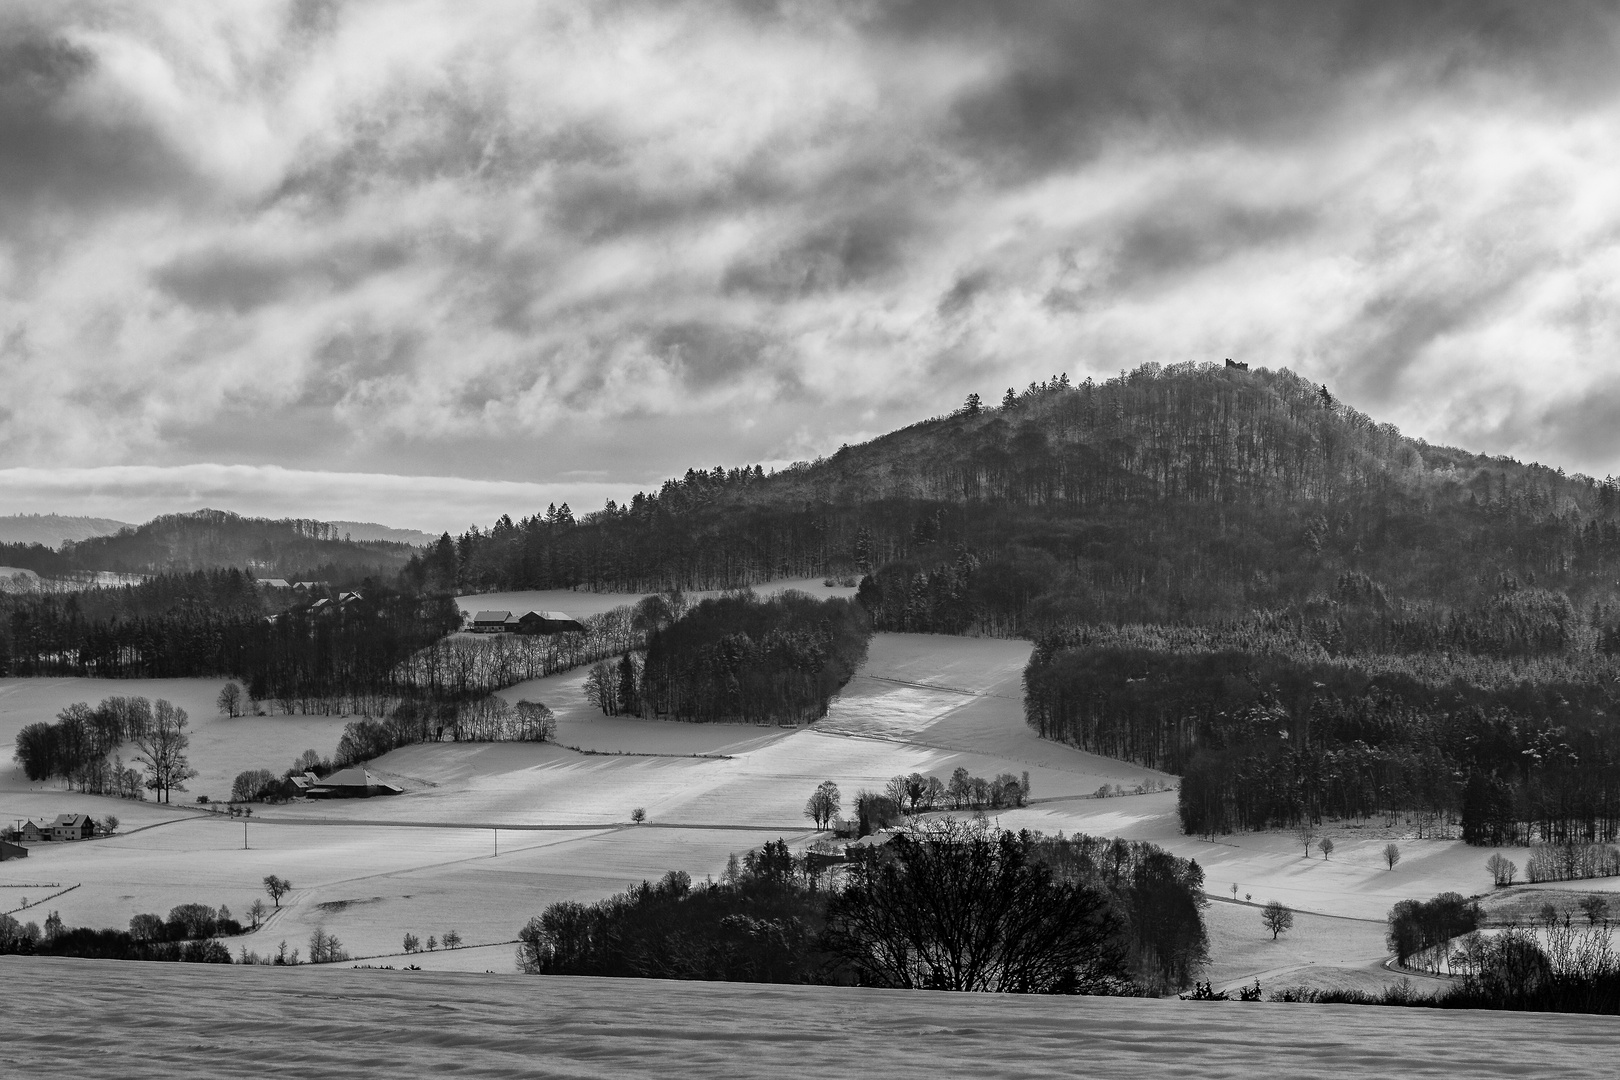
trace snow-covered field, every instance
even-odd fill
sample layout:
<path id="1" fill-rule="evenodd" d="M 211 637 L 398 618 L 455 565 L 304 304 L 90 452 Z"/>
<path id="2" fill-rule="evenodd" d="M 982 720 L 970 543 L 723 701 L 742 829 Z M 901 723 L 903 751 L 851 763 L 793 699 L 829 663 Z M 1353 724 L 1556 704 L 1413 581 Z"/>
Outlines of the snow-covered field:
<path id="1" fill-rule="evenodd" d="M 10 754 L 19 729 L 37 721 L 52 722 L 62 709 L 78 701 L 94 706 L 108 696 L 165 698 L 188 712 L 191 743 L 188 759 L 200 775 L 187 783 L 187 793 L 175 793 L 174 800 L 193 802 L 200 793 L 219 800 L 229 796 L 233 778 L 244 769 L 265 768 L 279 775 L 306 749 L 315 749 L 324 756 L 332 754 L 347 718 L 291 715 L 249 716 L 228 719 L 217 712 L 216 700 L 227 679 L 108 680 L 80 678 L 0 678 L 0 799 L 9 807 L 12 792 L 55 790 L 30 783 Z M 127 808 L 128 802 L 111 801 Z M 31 816 L 19 813 L 0 816 Z"/>
<path id="2" fill-rule="evenodd" d="M 290 878 L 298 888 L 249 946 L 263 952 L 282 939 L 304 948 L 311 930 L 324 925 L 357 957 L 396 952 L 405 931 L 425 938 L 455 929 L 469 945 L 509 942 L 528 917 L 557 899 L 596 899 L 671 869 L 718 875 L 728 856 L 779 836 L 801 845 L 813 838 L 801 811 L 808 794 L 825 778 L 837 782 L 848 805 L 860 788 L 878 789 L 891 775 L 918 771 L 946 777 L 958 765 L 977 775 L 1029 771 L 1034 803 L 999 815 L 1001 826 L 1149 839 L 1200 863 L 1211 895 L 1212 981 L 1228 986 L 1260 976 L 1267 985 L 1375 985 L 1387 980 L 1382 921 L 1395 901 L 1445 892 L 1489 893 L 1488 851 L 1454 842 L 1400 838 L 1401 862 L 1391 871 L 1380 854 L 1391 832 L 1374 826 L 1338 829 L 1331 860 L 1305 856 L 1289 834 L 1258 834 L 1202 840 L 1179 833 L 1173 792 L 1095 799 L 1098 787 L 1174 781 L 1173 777 L 1039 740 L 1023 723 L 1019 683 L 1029 643 L 885 633 L 873 639 L 869 660 L 822 722 L 808 728 L 696 725 L 603 716 L 585 703 L 578 671 L 512 687 L 505 696 L 545 701 L 559 714 L 559 745 L 446 743 L 395 750 L 369 767 L 409 789 L 398 798 L 257 808 L 243 849 L 243 824 L 196 810 L 82 796 L 30 786 L 9 766 L 0 772 L 0 818 L 35 817 L 70 811 L 120 815 L 126 834 L 81 844 L 36 846 L 28 859 L 0 864 L 0 911 L 30 891 L 3 886 L 57 881 L 82 887 L 29 910 L 36 920 L 57 909 L 69 924 L 124 925 L 131 915 L 197 900 L 243 913 L 267 873 Z M 329 754 L 344 722 L 341 718 L 219 718 L 211 706 L 220 681 L 8 680 L 0 683 L 0 737 L 9 742 L 22 723 L 49 718 L 67 703 L 119 693 L 169 697 L 194 716 L 193 761 L 203 772 L 192 790 L 223 794 L 236 770 L 260 766 L 280 770 L 307 746 Z M 476 971 L 510 969 L 510 945 L 435 954 L 422 965 Z M 1294 928 L 1274 943 L 1260 925 L 1258 906 L 1274 898 L 1301 912 Z M 1585 891 L 1620 886 L 1612 880 L 1577 883 Z M 636 807 L 647 810 L 648 825 L 627 824 Z"/>
<path id="3" fill-rule="evenodd" d="M 822 987 L 479 975 L 333 968 L 239 968 L 0 957 L 0 1010 L 30 1019 L 7 1028 L 4 1055 L 8 1076 L 140 1079 L 220 1076 L 399 1078 L 424 1076 L 617 1078 L 629 1076 L 734 1077 L 814 1076 L 820 1080 L 947 1077 L 1250 1078 L 1528 1077 L 1579 1080 L 1613 1076 L 1612 1050 L 1620 1023 L 1608 1017 L 1379 1008 L 951 994 Z"/>
<path id="4" fill-rule="evenodd" d="M 559 610 L 576 617 L 602 613 L 627 604 L 634 604 L 648 594 L 559 589 L 555 590 L 528 590 L 464 595 L 457 598 L 457 604 L 465 614 L 482 610 L 506 610 L 520 614 L 529 610 Z M 758 596 L 766 597 L 791 589 L 803 591 L 818 598 L 853 597 L 857 591 L 854 587 L 826 586 L 823 579 L 780 579 L 751 587 Z M 690 592 L 686 595 L 695 599 L 718 595 L 718 590 Z"/>

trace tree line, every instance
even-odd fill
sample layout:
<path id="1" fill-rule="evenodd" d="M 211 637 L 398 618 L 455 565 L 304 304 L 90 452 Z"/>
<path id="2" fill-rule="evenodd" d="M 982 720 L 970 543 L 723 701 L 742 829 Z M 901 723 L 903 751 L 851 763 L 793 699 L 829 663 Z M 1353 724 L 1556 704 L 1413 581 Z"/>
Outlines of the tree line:
<path id="1" fill-rule="evenodd" d="M 1038 993 L 1141 993 L 1153 988 L 1185 985 L 1207 958 L 1201 869 L 1147 844 L 1002 832 L 966 821 L 948 819 L 909 828 L 884 845 L 853 849 L 840 872 L 814 853 L 797 858 L 778 840 L 735 860 L 719 882 L 694 883 L 678 870 L 595 904 L 557 902 L 529 922 L 520 934 L 519 964 L 531 973 L 839 984 Z"/>

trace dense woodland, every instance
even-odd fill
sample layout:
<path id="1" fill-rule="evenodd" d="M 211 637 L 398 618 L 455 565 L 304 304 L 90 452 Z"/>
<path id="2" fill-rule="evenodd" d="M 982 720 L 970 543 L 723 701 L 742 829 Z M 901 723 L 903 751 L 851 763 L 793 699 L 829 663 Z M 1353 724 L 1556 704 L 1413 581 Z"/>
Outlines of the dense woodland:
<path id="1" fill-rule="evenodd" d="M 629 628 L 646 643 L 644 655 L 631 654 L 628 645 L 616 663 L 598 662 L 586 678 L 585 692 L 606 715 L 647 715 L 687 721 L 739 721 L 755 723 L 808 723 L 824 716 L 831 700 L 864 661 L 871 632 L 870 620 L 859 604 L 841 599 L 820 600 L 792 590 L 764 600 L 742 589 L 689 606 L 679 592 L 646 597 L 629 615 Z"/>
<path id="2" fill-rule="evenodd" d="M 519 965 L 531 973 L 842 984 L 1044 993 L 1134 993 L 1186 985 L 1206 959 L 1201 870 L 1148 844 L 1001 832 L 949 820 L 902 833 L 885 846 L 850 849 L 854 860 L 836 872 L 817 856 L 796 857 L 778 840 L 737 860 L 721 881 L 695 884 L 679 871 L 592 905 L 560 901 L 530 921 L 520 935 Z"/>
<path id="3" fill-rule="evenodd" d="M 856 603 L 840 599 L 819 600 L 792 590 L 762 601 L 747 591 L 704 600 L 668 623 L 651 628 L 632 711 L 679 720 L 805 723 L 824 717 L 831 700 L 864 661 L 872 627 L 865 611 Z"/>

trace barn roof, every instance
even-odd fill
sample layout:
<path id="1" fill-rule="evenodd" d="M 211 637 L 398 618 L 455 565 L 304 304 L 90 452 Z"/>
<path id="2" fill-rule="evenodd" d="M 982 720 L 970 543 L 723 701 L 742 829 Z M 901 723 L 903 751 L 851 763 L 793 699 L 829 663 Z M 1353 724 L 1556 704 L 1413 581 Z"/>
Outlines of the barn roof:
<path id="1" fill-rule="evenodd" d="M 585 626 L 576 619 L 566 613 L 552 610 L 544 611 L 535 611 L 531 610 L 519 618 L 518 622 L 522 624 L 539 623 L 542 628 L 555 632 L 568 631 L 585 632 Z"/>
<path id="2" fill-rule="evenodd" d="M 364 787 L 371 786 L 377 783 L 364 768 L 359 766 L 341 770 L 317 782 L 320 786 L 335 787 Z"/>
<path id="3" fill-rule="evenodd" d="M 488 610 L 477 612 L 474 616 L 474 623 L 503 623 L 511 616 L 511 612 L 503 610 L 501 611 Z"/>

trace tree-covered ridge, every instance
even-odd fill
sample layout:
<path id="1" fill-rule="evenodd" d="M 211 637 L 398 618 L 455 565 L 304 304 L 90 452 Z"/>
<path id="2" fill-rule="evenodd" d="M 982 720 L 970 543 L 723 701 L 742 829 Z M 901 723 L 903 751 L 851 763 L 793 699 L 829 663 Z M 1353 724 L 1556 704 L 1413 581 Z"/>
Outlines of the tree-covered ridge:
<path id="1" fill-rule="evenodd" d="M 1366 606 L 1477 604 L 1506 576 L 1527 586 L 1564 592 L 1578 606 L 1609 596 L 1620 571 L 1620 500 L 1614 483 L 1426 444 L 1380 425 L 1291 373 L 1191 365 L 1147 366 L 1102 383 L 1049 380 L 995 408 L 968 408 L 767 476 L 757 468 L 696 470 L 626 504 L 580 517 L 557 511 L 442 540 L 409 568 L 415 578 L 463 591 L 552 587 L 649 590 L 672 587 L 727 587 L 783 576 L 876 574 L 865 598 L 881 629 L 1022 633 L 1084 621 L 1168 622 L 1232 619 L 1324 598 L 1342 603 L 1341 579 L 1354 574 Z"/>
<path id="2" fill-rule="evenodd" d="M 337 526 L 316 520 L 247 518 L 227 511 L 205 510 L 188 513 L 163 515 L 141 525 L 126 527 L 114 534 L 65 543 L 59 553 L 30 549 L 17 552 L 18 564 L 45 574 L 97 571 L 144 574 L 232 568 L 251 570 L 256 576 L 339 582 L 357 581 L 368 574 L 393 573 L 406 564 L 415 549 L 411 545 L 384 541 L 349 541 Z M 35 566 L 27 559 L 43 560 L 45 565 Z"/>

